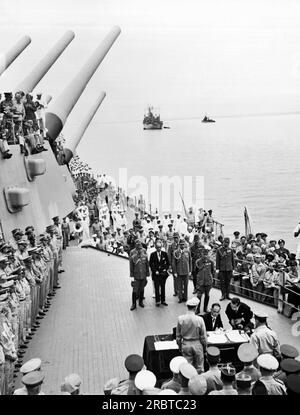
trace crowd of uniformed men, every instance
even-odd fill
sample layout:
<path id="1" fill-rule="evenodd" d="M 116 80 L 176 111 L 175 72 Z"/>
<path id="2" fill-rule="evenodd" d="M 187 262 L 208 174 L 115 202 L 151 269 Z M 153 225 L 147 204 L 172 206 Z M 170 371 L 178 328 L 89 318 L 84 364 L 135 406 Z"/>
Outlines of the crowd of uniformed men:
<path id="1" fill-rule="evenodd" d="M 62 267 L 62 260 L 63 238 L 59 217 L 54 217 L 52 225 L 47 226 L 44 234 L 36 235 L 34 228 L 29 225 L 24 231 L 16 227 L 12 232 L 12 236 L 9 241 L 5 241 L 0 236 L 0 394 L 13 394 L 14 380 L 19 369 L 22 365 L 22 360 L 30 341 L 40 325 L 40 321 L 48 310 L 51 304 L 51 299 L 59 287 L 58 274 L 64 271 Z"/>
<path id="2" fill-rule="evenodd" d="M 43 98 L 41 93 L 36 94 L 35 98 L 31 93 L 26 94 L 22 91 L 18 91 L 14 94 L 11 92 L 5 92 L 2 101 L 0 93 L 0 151 L 4 159 L 8 159 L 12 157 L 10 150 L 10 144 L 19 144 L 21 153 L 28 155 L 29 149 L 32 155 L 47 150 L 44 146 L 44 139 L 46 138 L 45 115 L 45 111 L 47 105 Z"/>
<path id="3" fill-rule="evenodd" d="M 199 372 L 184 356 L 177 356 L 172 359 L 169 364 L 173 377 L 163 381 L 157 379 L 154 373 L 145 369 L 143 358 L 136 354 L 129 355 L 125 361 L 125 367 L 128 372 L 128 379 L 120 381 L 116 378 L 111 379 L 104 385 L 104 394 L 109 395 L 300 395 L 300 363 L 296 358 L 299 354 L 298 350 L 291 345 L 283 344 L 280 348 L 281 357 L 280 362 L 270 353 L 259 354 L 257 349 L 251 342 L 240 345 L 237 352 L 240 369 L 229 363 L 221 364 L 221 353 L 219 347 L 211 346 L 207 348 L 206 359 L 206 367 Z"/>

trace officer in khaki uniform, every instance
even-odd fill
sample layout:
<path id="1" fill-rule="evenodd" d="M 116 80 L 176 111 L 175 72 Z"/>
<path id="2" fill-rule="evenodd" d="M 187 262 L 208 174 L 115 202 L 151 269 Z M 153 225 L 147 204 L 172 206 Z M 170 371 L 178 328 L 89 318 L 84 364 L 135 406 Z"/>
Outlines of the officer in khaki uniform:
<path id="1" fill-rule="evenodd" d="M 177 277 L 177 287 L 178 293 L 179 303 L 187 301 L 188 291 L 188 277 L 191 276 L 192 264 L 191 255 L 189 251 L 186 247 L 185 241 L 182 238 L 179 243 L 179 248 L 174 251 L 172 261 L 173 274 L 176 279 Z"/>
<path id="2" fill-rule="evenodd" d="M 265 386 L 269 395 L 286 395 L 286 388 L 283 382 L 279 379 L 275 379 L 273 375 L 279 366 L 278 360 L 270 354 L 266 353 L 258 356 L 257 360 L 257 364 L 258 364 L 262 375 L 260 379 L 259 379 Z"/>
<path id="3" fill-rule="evenodd" d="M 0 343 L 2 347 L 5 356 L 4 371 L 4 382 L 2 394 L 7 395 L 12 394 L 13 390 L 13 386 L 14 364 L 17 359 L 17 354 L 14 343 L 14 337 L 10 322 L 11 322 L 11 313 L 6 300 L 0 306 Z"/>
<path id="4" fill-rule="evenodd" d="M 144 288 L 147 283 L 147 279 L 150 275 L 148 258 L 146 251 L 142 248 L 142 244 L 140 240 L 136 240 L 135 245 L 135 249 L 131 251 L 130 256 L 130 277 L 133 278 L 132 285 L 133 289 L 132 296 L 132 302 L 131 311 L 136 309 L 136 300 L 139 299 L 139 306 L 143 308 L 144 306 L 143 302 L 144 292 Z"/>
<path id="5" fill-rule="evenodd" d="M 204 372 L 204 354 L 206 353 L 207 341 L 207 335 L 204 321 L 202 317 L 195 315 L 196 308 L 199 303 L 199 299 L 195 297 L 187 301 L 188 312 L 185 314 L 178 317 L 178 320 L 176 332 L 176 341 L 183 356 L 191 364 L 197 369 L 198 373 Z"/>
<path id="6" fill-rule="evenodd" d="M 169 262 L 171 265 L 172 267 L 173 262 L 173 257 L 174 251 L 176 251 L 179 247 L 179 233 L 175 232 L 173 236 L 173 241 L 168 247 L 168 252 Z M 173 266 L 172 268 L 173 278 L 173 282 L 174 292 L 173 296 L 177 296 L 178 294 L 177 283 L 177 279 L 178 278 L 174 277 L 174 271 Z"/>

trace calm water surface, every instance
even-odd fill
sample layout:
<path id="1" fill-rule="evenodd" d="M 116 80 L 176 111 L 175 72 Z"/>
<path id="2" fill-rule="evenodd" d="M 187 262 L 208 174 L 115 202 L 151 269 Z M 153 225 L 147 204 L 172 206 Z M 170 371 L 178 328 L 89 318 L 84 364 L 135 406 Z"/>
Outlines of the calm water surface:
<path id="1" fill-rule="evenodd" d="M 279 116 L 232 118 L 219 118 L 215 124 L 203 124 L 198 120 L 169 121 L 165 123 L 171 128 L 160 131 L 143 131 L 141 123 L 107 124 L 99 124 L 97 128 L 97 136 L 94 140 L 83 141 L 78 150 L 79 155 L 90 164 L 95 172 L 109 174 L 118 180 L 120 167 L 128 169 L 128 178 L 138 174 L 146 177 L 149 182 L 151 176 L 204 176 L 204 208 L 214 210 L 215 218 L 225 224 L 224 233 L 229 236 L 236 230 L 244 231 L 243 208 L 247 205 L 252 221 L 254 232 L 263 231 L 275 238 L 284 238 L 288 248 L 295 249 L 297 243 L 293 237 L 293 230 L 300 218 L 300 157 L 299 146 L 300 116 L 294 115 Z"/>

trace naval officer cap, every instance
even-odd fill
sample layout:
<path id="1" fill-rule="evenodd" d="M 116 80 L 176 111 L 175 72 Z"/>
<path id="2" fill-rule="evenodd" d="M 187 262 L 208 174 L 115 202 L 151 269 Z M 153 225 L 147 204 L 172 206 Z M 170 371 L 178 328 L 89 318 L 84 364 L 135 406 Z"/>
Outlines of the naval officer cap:
<path id="1" fill-rule="evenodd" d="M 173 236 L 173 238 L 179 238 L 179 233 L 175 232 Z"/>
<path id="2" fill-rule="evenodd" d="M 257 350 L 252 344 L 248 343 L 244 343 L 239 346 L 237 353 L 239 360 L 244 363 L 249 363 L 254 361 L 258 356 L 258 352 Z"/>
<path id="3" fill-rule="evenodd" d="M 197 307 L 200 301 L 199 300 L 197 297 L 193 297 L 187 301 L 186 304 L 188 306 L 193 307 Z"/>
<path id="4" fill-rule="evenodd" d="M 258 311 L 254 313 L 254 315 L 258 320 L 262 320 L 263 321 L 267 319 L 269 317 L 267 313 Z"/>
<path id="5" fill-rule="evenodd" d="M 190 391 L 192 395 L 203 395 L 206 393 L 207 389 L 207 383 L 206 379 L 203 375 L 199 374 L 201 375 L 197 375 L 191 378 L 188 383 L 189 391 Z"/>
<path id="6" fill-rule="evenodd" d="M 296 374 L 291 374 L 287 376 L 287 390 L 289 396 L 291 394 L 300 395 L 300 376 Z"/>
<path id="7" fill-rule="evenodd" d="M 238 388 L 250 388 L 251 386 L 251 380 L 252 380 L 250 375 L 245 373 L 238 373 L 236 377 L 236 384 Z"/>
<path id="8" fill-rule="evenodd" d="M 125 367 L 128 372 L 137 372 L 141 371 L 144 365 L 144 361 L 143 359 L 140 355 L 134 354 L 130 354 L 125 360 L 125 364 L 124 362 Z"/>
<path id="9" fill-rule="evenodd" d="M 26 362 L 21 366 L 20 371 L 23 375 L 26 375 L 28 373 L 39 370 L 41 367 L 42 362 L 40 358 L 33 358 Z"/>
<path id="10" fill-rule="evenodd" d="M 183 363 L 187 363 L 187 360 L 182 356 L 175 356 L 170 362 L 169 366 L 172 373 L 178 374 L 179 372 L 179 366 Z"/>
<path id="11" fill-rule="evenodd" d="M 279 365 L 279 364 L 276 358 L 270 354 L 266 353 L 258 356 L 257 360 L 257 364 L 263 369 L 270 371 L 274 371 L 278 369 Z"/>
<path id="12" fill-rule="evenodd" d="M 154 388 L 154 387 L 156 383 L 156 377 L 153 372 L 152 372 L 148 370 L 142 370 L 138 372 L 135 378 L 135 386 L 141 391 L 143 391 L 145 389 L 149 389 Z"/>
<path id="13" fill-rule="evenodd" d="M 38 386 L 43 383 L 44 377 L 45 377 L 43 373 L 39 371 L 28 372 L 24 377 L 23 375 L 22 382 L 23 384 L 28 387 L 33 387 Z"/>
<path id="14" fill-rule="evenodd" d="M 290 345 L 286 344 L 282 344 L 280 347 L 280 351 L 283 357 L 286 358 L 294 358 L 298 357 L 299 353 L 299 351 L 294 347 Z"/>
<path id="15" fill-rule="evenodd" d="M 283 371 L 288 373 L 291 374 L 300 372 L 300 362 L 292 358 L 286 358 L 281 361 L 280 366 Z"/>
<path id="16" fill-rule="evenodd" d="M 197 371 L 194 366 L 193 367 L 190 363 L 184 362 L 186 363 L 181 363 L 179 367 L 179 371 L 181 375 L 187 379 L 190 379 L 198 374 Z"/>

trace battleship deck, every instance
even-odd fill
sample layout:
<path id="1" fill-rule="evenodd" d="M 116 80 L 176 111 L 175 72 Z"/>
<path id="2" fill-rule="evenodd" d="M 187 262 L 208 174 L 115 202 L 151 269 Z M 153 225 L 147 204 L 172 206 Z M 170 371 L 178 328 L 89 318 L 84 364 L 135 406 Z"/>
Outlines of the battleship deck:
<path id="1" fill-rule="evenodd" d="M 130 311 L 131 299 L 131 291 L 128 260 L 105 254 L 92 249 L 83 249 L 71 246 L 64 255 L 64 267 L 66 272 L 61 274 L 60 281 L 62 287 L 53 298 L 51 307 L 30 343 L 23 360 L 24 362 L 33 357 L 40 357 L 46 377 L 42 390 L 47 394 L 59 394 L 60 385 L 66 375 L 74 372 L 80 374 L 83 380 L 82 389 L 83 394 L 103 394 L 103 384 L 112 377 L 125 378 L 124 360 L 128 354 L 135 353 L 142 354 L 144 339 L 146 335 L 171 333 L 179 315 L 185 312 L 186 308 L 184 304 L 178 304 L 178 297 L 173 297 L 172 278 L 168 278 L 166 286 L 166 299 L 168 307 L 156 307 L 152 295 L 152 285 L 149 279 L 145 291 L 145 307 Z M 281 343 L 290 343 L 299 349 L 300 338 L 292 335 L 292 321 L 281 315 L 274 309 L 245 299 L 253 310 L 267 310 L 270 317 L 269 324 L 278 333 Z M 222 302 L 222 318 L 225 328 L 230 328 L 224 312 L 228 300 Z M 220 292 L 213 288 L 210 303 L 220 300 Z M 192 296 L 192 282 L 189 286 L 189 297 Z M 16 380 L 16 387 L 20 386 L 20 375 Z"/>

